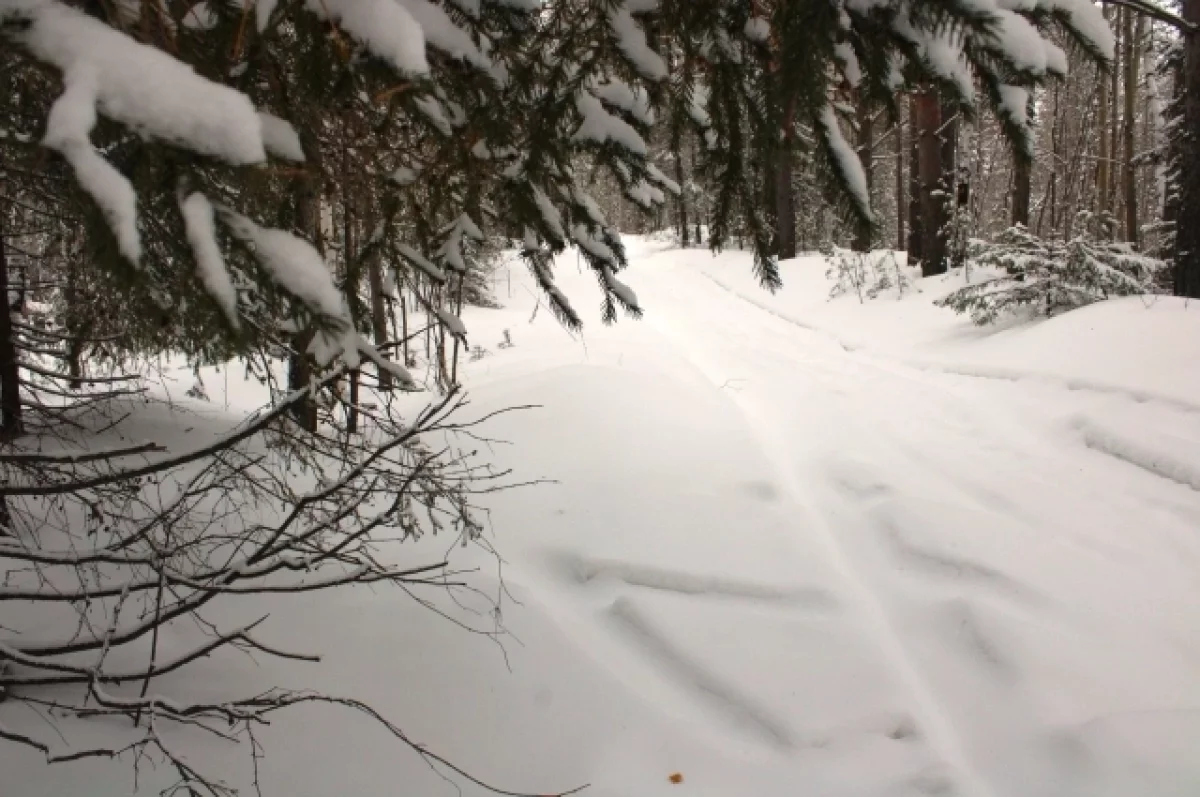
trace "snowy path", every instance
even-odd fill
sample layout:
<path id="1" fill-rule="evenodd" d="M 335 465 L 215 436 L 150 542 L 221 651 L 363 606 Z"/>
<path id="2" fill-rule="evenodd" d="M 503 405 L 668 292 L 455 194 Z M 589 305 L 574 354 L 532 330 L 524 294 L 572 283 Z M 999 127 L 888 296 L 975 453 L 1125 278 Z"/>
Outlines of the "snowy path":
<path id="1" fill-rule="evenodd" d="M 1111 429 L 1110 418 L 1133 424 L 1143 438 L 1147 419 L 1200 439 L 1200 416 L 1177 406 L 1137 403 L 1128 396 L 928 372 L 895 359 L 862 354 L 732 291 L 690 264 L 646 253 L 629 274 L 650 312 L 644 322 L 591 337 L 590 369 L 632 359 L 677 381 L 672 391 L 613 373 L 650 417 L 628 419 L 638 430 L 609 429 L 597 447 L 668 448 L 630 469 L 657 472 L 663 489 L 644 507 L 667 521 L 640 537 L 582 535 L 573 560 L 577 596 L 556 594 L 548 603 L 579 598 L 579 613 L 561 621 L 611 638 L 589 642 L 624 678 L 659 696 L 668 711 L 708 720 L 789 760 L 797 776 L 833 784 L 813 793 L 1011 795 L 1186 794 L 1197 788 L 1200 769 L 1171 755 L 1200 741 L 1200 534 L 1200 495 L 1179 479 L 1090 444 L 1086 429 Z M 698 511 L 734 462 L 746 471 L 752 501 L 711 518 Z M 657 429 L 660 401 L 689 416 L 684 425 L 715 438 L 709 447 Z M 612 517 L 613 525 L 646 523 L 634 514 L 599 505 L 608 491 L 594 489 L 579 510 Z M 595 463 L 589 434 L 572 455 Z M 576 405 L 582 423 L 607 402 Z M 747 574 L 736 584 L 713 576 L 730 571 Z M 741 546 L 761 546 L 772 553 L 756 558 Z M 691 485 L 675 495 L 670 484 L 680 477 Z M 706 459 L 717 473 L 694 474 Z M 569 480 L 590 470 L 568 467 Z M 627 500 L 629 484 L 612 490 Z"/>
<path id="2" fill-rule="evenodd" d="M 591 782 L 592 797 L 730 797 L 791 794 L 818 797 L 1190 797 L 1200 792 L 1200 411 L 1185 381 L 1165 403 L 1097 380 L 982 378 L 947 372 L 883 345 L 849 346 L 772 298 L 746 287 L 745 274 L 703 252 L 674 252 L 634 239 L 628 278 L 648 311 L 644 321 L 590 328 L 579 342 L 554 323 L 519 270 L 497 287 L 508 308 L 467 314 L 472 340 L 495 350 L 465 368 L 476 413 L 532 402 L 543 409 L 496 418 L 487 434 L 513 441 L 490 454 L 522 479 L 544 477 L 557 483 L 488 497 L 495 545 L 504 557 L 504 625 L 514 635 L 500 648 L 419 608 L 403 594 L 369 589 L 271 606 L 270 640 L 283 648 L 323 651 L 322 665 L 274 664 L 270 670 L 236 656 L 199 664 L 187 683 L 204 684 L 203 674 L 249 691 L 280 683 L 364 697 L 418 740 L 500 786 L 546 792 Z M 299 797 L 417 793 L 452 797 L 459 792 L 364 722 L 323 708 L 263 730 L 262 791 Z M 0 748 L 0 774 L 20 763 L 37 777 L 0 781 L 4 796 L 129 795 L 128 771 L 94 762 L 44 771 L 32 756 Z M 192 738 L 192 750 L 247 786 L 244 755 Z M 560 265 L 560 283 L 581 310 L 597 292 L 567 256 Z M 971 359 L 974 342 L 955 352 L 966 373 L 995 374 L 994 367 Z M 468 553 L 488 591 L 495 562 Z M 143 770 L 140 795 L 162 787 Z M 494 348 L 508 329 L 515 346 Z"/>

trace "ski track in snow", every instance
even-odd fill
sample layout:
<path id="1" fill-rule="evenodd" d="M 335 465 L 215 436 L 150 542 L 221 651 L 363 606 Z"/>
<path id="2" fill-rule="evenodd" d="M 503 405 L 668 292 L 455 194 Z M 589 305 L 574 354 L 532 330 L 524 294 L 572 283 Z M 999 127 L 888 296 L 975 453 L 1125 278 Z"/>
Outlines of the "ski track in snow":
<path id="1" fill-rule="evenodd" d="M 958 784 L 968 797 L 991 797 L 992 789 L 975 770 L 962 748 L 956 731 L 889 619 L 872 587 L 861 577 L 838 541 L 837 535 L 813 505 L 788 461 L 788 452 L 778 450 L 777 441 L 780 437 L 773 432 L 773 420 L 756 407 L 747 405 L 734 396 L 733 401 L 745 416 L 763 451 L 773 464 L 793 506 L 806 522 L 797 524 L 797 534 L 814 533 L 823 545 L 830 562 L 859 608 L 861 618 L 907 689 L 915 705 L 918 725 L 944 762 L 951 767 Z M 663 332 L 685 359 L 719 388 L 728 383 L 728 378 L 705 362 L 705 355 L 696 350 L 697 335 L 677 334 L 664 317 L 670 317 L 670 310 L 665 308 L 663 313 L 650 318 L 650 325 Z M 768 315 L 810 332 L 814 330 L 750 301 Z M 939 565 L 946 566 L 945 561 L 937 560 Z"/>

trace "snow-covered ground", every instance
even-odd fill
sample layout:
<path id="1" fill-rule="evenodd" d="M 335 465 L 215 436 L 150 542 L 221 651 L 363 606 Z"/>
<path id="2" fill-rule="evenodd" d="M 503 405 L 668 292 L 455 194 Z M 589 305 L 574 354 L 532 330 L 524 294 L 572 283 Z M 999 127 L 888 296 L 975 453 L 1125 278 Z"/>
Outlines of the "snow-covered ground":
<path id="1" fill-rule="evenodd" d="M 772 297 L 754 286 L 746 254 L 711 255 L 632 238 L 626 280 L 639 295 L 647 317 L 571 337 L 551 317 L 518 264 L 495 282 L 505 309 L 467 312 L 471 341 L 491 351 L 465 368 L 475 414 L 524 403 L 542 407 L 492 420 L 493 459 L 522 477 L 556 482 L 489 496 L 491 537 L 505 564 L 467 552 L 482 569 L 475 583 L 502 599 L 502 617 L 467 617 L 481 630 L 508 629 L 499 641 L 461 630 L 396 591 L 361 589 L 274 602 L 264 636 L 281 647 L 322 651 L 322 664 L 256 663 L 230 655 L 203 662 L 174 681 L 206 692 L 285 683 L 366 698 L 416 739 L 502 788 L 546 794 L 590 782 L 593 797 L 792 795 L 962 795 L 966 797 L 1181 797 L 1200 793 L 1200 310 L 1170 299 L 1109 302 L 1047 321 L 985 331 L 931 304 L 960 278 L 921 280 L 909 297 L 829 301 L 824 263 L 812 257 L 783 264 L 787 288 Z M 261 731 L 263 793 L 307 797 L 459 794 L 453 786 L 361 717 L 313 707 Z M 43 769 L 36 755 L 0 744 L 0 794 L 9 797 L 130 795 L 133 777 L 123 764 L 88 762 Z M 248 783 L 246 753 L 201 736 L 188 740 L 196 761 L 223 768 L 232 783 Z M 570 254 L 560 262 L 560 285 L 583 312 L 600 293 Z M 138 784 L 152 794 L 169 775 L 143 770 Z M 208 377 L 213 408 L 222 405 L 223 378 Z M 248 400 L 233 383 L 230 403 Z"/>

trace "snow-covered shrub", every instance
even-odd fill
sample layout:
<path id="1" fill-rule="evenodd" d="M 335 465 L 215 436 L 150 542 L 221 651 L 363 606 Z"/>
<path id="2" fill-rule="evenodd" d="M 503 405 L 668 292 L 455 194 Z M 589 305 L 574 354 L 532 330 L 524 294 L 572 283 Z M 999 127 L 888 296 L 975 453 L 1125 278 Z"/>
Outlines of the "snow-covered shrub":
<path id="1" fill-rule="evenodd" d="M 1003 232 L 993 241 L 972 240 L 968 254 L 969 265 L 995 275 L 958 290 L 938 301 L 939 305 L 970 316 L 976 324 L 987 325 L 1008 314 L 1027 309 L 1036 315 L 1050 316 L 1112 297 L 1156 293 L 1155 276 L 1164 266 L 1163 261 L 1134 252 L 1129 244 L 1104 240 L 1097 232 L 1090 213 L 1077 225 L 1083 232 L 1067 241 L 1040 238 L 1019 225 Z"/>
<path id="2" fill-rule="evenodd" d="M 911 287 L 910 279 L 892 251 L 866 253 L 853 251 L 830 245 L 826 245 L 820 250 L 828 266 L 826 277 L 835 281 L 830 293 L 830 299 L 853 293 L 861 303 L 868 299 L 873 299 L 892 289 L 900 296 Z"/>

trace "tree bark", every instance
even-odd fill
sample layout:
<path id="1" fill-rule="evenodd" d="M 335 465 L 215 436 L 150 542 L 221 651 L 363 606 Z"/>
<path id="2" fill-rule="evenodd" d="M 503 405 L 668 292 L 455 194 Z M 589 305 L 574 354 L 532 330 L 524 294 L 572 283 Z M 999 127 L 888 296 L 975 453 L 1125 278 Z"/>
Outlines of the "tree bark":
<path id="1" fill-rule="evenodd" d="M 1054 82 L 1052 121 L 1050 131 L 1050 138 L 1051 156 L 1049 165 L 1050 173 L 1047 184 L 1046 195 L 1039 211 L 1035 234 L 1042 237 L 1044 231 L 1043 222 L 1048 210 L 1050 228 L 1055 229 L 1057 214 L 1059 162 L 1060 162 L 1060 150 L 1062 110 L 1060 83 Z"/>
<path id="2" fill-rule="evenodd" d="M 1114 63 L 1109 76 L 1110 81 L 1109 96 L 1111 105 L 1109 113 L 1108 142 L 1108 148 L 1110 163 L 1108 186 L 1109 195 L 1106 199 L 1106 208 L 1115 215 L 1116 209 L 1118 173 L 1116 166 L 1118 160 L 1119 132 L 1120 128 L 1118 124 L 1119 112 L 1120 69 L 1118 63 Z M 1122 38 L 1120 34 L 1120 26 L 1117 26 L 1117 41 L 1115 52 L 1119 58 L 1122 52 Z M 1119 9 L 1116 13 L 1120 15 L 1123 11 Z"/>
<path id="3" fill-rule="evenodd" d="M 1176 164 L 1178 173 L 1176 190 L 1178 194 L 1174 273 L 1174 291 L 1176 295 L 1200 299 L 1200 222 L 1200 154 L 1200 35 L 1190 35 L 1182 39 L 1183 57 L 1182 118 L 1177 129 L 1179 156 Z M 1182 17 L 1194 25 L 1200 26 L 1200 0 L 1182 0 Z"/>
<path id="4" fill-rule="evenodd" d="M 1125 219 L 1125 240 L 1135 246 L 1139 244 L 1138 204 L 1135 165 L 1136 104 L 1138 79 L 1138 68 L 1140 60 L 1139 44 L 1144 32 L 1144 16 L 1138 15 L 1135 29 L 1132 19 L 1133 13 L 1127 8 L 1124 15 L 1125 61 L 1125 76 L 1123 134 L 1124 153 L 1123 164 L 1123 184 Z"/>
<path id="5" fill-rule="evenodd" d="M 866 179 L 867 197 L 871 198 L 873 183 L 874 161 L 873 117 L 871 104 L 865 91 L 860 90 L 856 110 L 858 131 L 858 155 Z M 869 252 L 872 247 L 872 230 L 870 226 L 859 223 L 857 227 L 853 247 L 856 251 Z"/>
<path id="6" fill-rule="evenodd" d="M 320 225 L 320 187 L 318 146 L 309 139 L 310 146 L 304 146 L 308 169 L 299 179 L 296 191 L 296 206 L 297 226 L 319 251 L 324 251 Z M 315 334 L 313 329 L 301 331 L 293 340 L 292 352 L 289 358 L 288 381 L 290 390 L 294 391 L 307 386 L 314 376 L 307 350 Z M 318 410 L 315 396 L 308 396 L 303 400 L 295 403 L 292 408 L 292 416 L 299 427 L 307 431 L 316 432 L 318 425 Z M 302 143 L 310 134 L 308 130 L 303 130 Z"/>
<path id="7" fill-rule="evenodd" d="M 674 137 L 672 152 L 676 182 L 681 190 L 676 198 L 677 218 L 677 226 L 681 245 L 685 248 L 690 245 L 689 236 L 690 232 L 688 221 L 683 160 L 681 152 L 680 136 L 678 132 Z"/>
<path id="8" fill-rule="evenodd" d="M 904 152 L 903 127 L 898 117 L 893 134 L 893 154 L 895 162 L 895 187 L 897 232 L 896 245 L 897 250 L 904 250 L 906 246 L 905 214 L 904 201 L 905 194 L 904 165 Z"/>
<path id="9" fill-rule="evenodd" d="M 1098 107 L 1098 154 L 1096 178 L 1096 210 L 1098 214 L 1103 215 L 1109 211 L 1108 199 L 1109 195 L 1109 175 L 1110 155 L 1108 149 L 1109 127 L 1109 85 L 1108 76 L 1101 71 L 1098 75 L 1099 90 Z"/>
<path id="10" fill-rule="evenodd" d="M 916 92 L 909 94 L 909 114 L 908 137 L 909 161 L 908 188 L 908 236 L 907 240 L 908 262 L 912 264 L 923 261 L 923 235 L 921 213 L 921 186 L 919 166 L 920 162 L 920 139 L 918 129 L 919 112 Z"/>
<path id="11" fill-rule="evenodd" d="M 1013 195 L 1011 213 L 1011 222 L 1013 226 L 1020 225 L 1029 228 L 1030 212 L 1031 180 L 1032 162 L 1026 156 L 1014 152 L 1013 159 Z"/>
<path id="12" fill-rule="evenodd" d="M 921 266 L 924 277 L 944 273 L 947 269 L 943 231 L 945 199 L 940 190 L 944 177 L 943 166 L 942 111 L 936 89 L 929 87 L 916 93 L 916 134 L 918 138 L 919 213 L 921 221 Z"/>
<path id="13" fill-rule="evenodd" d="M 5 234 L 4 215 L 0 213 L 0 296 L 3 300 L 3 312 L 0 312 L 0 439 L 13 440 L 22 433 L 22 418 L 20 398 L 20 374 L 8 296 L 9 292 L 8 265 L 5 244 Z"/>
<path id="14" fill-rule="evenodd" d="M 773 194 L 776 226 L 777 254 L 780 260 L 795 258 L 797 254 L 796 241 L 796 227 L 795 206 L 792 188 L 793 157 L 790 139 L 785 139 L 775 153 Z"/>

